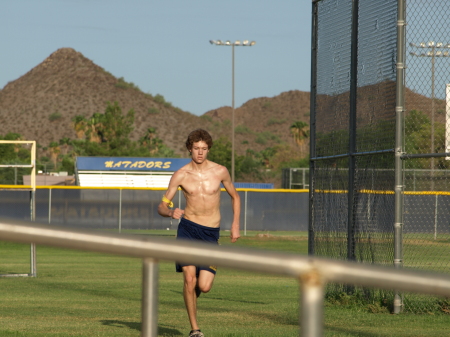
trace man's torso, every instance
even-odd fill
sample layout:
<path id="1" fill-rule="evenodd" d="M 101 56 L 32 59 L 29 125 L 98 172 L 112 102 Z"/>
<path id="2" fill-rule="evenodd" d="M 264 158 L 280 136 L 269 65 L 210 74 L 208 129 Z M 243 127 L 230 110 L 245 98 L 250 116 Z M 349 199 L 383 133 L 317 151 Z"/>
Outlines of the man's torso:
<path id="1" fill-rule="evenodd" d="M 184 215 L 186 219 L 208 227 L 219 227 L 220 223 L 220 190 L 222 166 L 212 162 L 208 161 L 208 165 L 202 171 L 193 170 L 189 164 L 182 168 L 183 172 L 183 178 L 180 185 L 186 199 L 186 206 Z"/>

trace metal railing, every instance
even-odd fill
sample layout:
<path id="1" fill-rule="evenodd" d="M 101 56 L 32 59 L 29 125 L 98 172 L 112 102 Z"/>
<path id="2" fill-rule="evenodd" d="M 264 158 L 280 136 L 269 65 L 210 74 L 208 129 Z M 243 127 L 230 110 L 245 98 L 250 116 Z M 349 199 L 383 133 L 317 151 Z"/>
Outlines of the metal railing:
<path id="1" fill-rule="evenodd" d="M 141 337 L 156 337 L 158 328 L 158 260 L 167 260 L 209 265 L 213 264 L 218 266 L 255 272 L 271 273 L 293 277 L 299 280 L 301 289 L 300 316 L 301 336 L 318 337 L 323 335 L 323 323 L 324 287 L 327 282 L 335 282 L 402 291 L 407 291 L 446 296 L 450 296 L 450 275 L 412 271 L 325 259 L 315 258 L 293 254 L 236 247 L 213 246 L 208 244 L 184 242 L 167 239 L 81 230 L 75 230 L 21 221 L 0 219 L 0 240 L 4 240 L 25 243 L 31 243 L 96 252 L 116 254 L 143 259 L 142 318 Z"/>

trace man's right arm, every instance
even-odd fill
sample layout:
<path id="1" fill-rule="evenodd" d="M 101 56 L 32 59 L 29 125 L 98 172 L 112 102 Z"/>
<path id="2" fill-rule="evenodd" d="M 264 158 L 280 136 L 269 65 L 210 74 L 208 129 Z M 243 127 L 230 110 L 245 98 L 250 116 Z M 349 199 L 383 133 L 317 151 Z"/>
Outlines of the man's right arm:
<path id="1" fill-rule="evenodd" d="M 180 208 L 170 209 L 168 206 L 170 201 L 172 200 L 176 193 L 181 181 L 181 174 L 177 171 L 172 177 L 169 183 L 169 186 L 163 198 L 163 199 L 167 199 L 161 201 L 158 207 L 158 214 L 164 217 L 171 217 L 175 219 L 179 219 L 184 215 L 184 210 L 178 209 Z"/>

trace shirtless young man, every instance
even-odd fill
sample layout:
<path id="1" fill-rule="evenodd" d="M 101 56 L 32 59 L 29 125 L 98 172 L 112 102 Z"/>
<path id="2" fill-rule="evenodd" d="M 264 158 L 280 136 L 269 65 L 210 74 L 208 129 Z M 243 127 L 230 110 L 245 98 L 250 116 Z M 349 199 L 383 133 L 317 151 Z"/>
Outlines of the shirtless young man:
<path id="1" fill-rule="evenodd" d="M 225 167 L 208 160 L 207 155 L 213 143 L 211 137 L 207 131 L 200 129 L 190 132 L 185 144 L 191 155 L 191 162 L 175 172 L 170 181 L 168 188 L 158 208 L 158 213 L 162 216 L 180 220 L 176 239 L 198 240 L 217 244 L 219 239 L 221 182 L 232 199 L 232 207 L 234 214 L 230 234 L 231 242 L 236 242 L 240 235 L 239 228 L 240 198 L 231 180 L 229 173 Z M 208 293 L 213 283 L 216 271 L 216 266 L 199 266 L 177 263 L 177 272 L 183 272 L 184 278 L 183 296 L 192 329 L 189 336 L 194 337 L 204 337 L 203 333 L 199 329 L 197 321 L 197 299 L 201 292 Z M 171 202 L 179 186 L 182 190 L 186 200 L 185 210 L 177 208 L 170 210 Z"/>

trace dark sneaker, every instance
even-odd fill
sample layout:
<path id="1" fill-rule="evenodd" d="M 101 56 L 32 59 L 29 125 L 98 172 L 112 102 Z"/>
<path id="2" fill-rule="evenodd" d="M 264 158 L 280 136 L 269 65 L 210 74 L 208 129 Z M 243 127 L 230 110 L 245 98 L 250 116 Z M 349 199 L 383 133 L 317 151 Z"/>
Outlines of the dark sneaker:
<path id="1" fill-rule="evenodd" d="M 190 337 L 204 337 L 204 334 L 199 330 L 191 330 L 189 336 Z"/>

